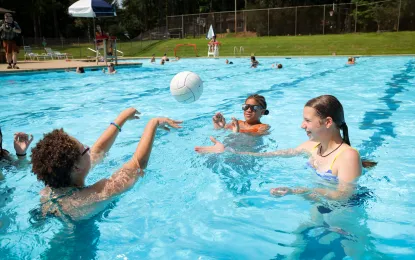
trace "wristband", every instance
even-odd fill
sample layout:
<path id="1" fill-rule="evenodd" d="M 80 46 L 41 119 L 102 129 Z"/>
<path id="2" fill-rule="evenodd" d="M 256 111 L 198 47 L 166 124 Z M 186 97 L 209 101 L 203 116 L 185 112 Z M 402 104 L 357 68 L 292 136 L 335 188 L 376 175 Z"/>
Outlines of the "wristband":
<path id="1" fill-rule="evenodd" d="M 26 156 L 26 153 L 22 154 L 17 153 L 15 154 L 19 157 Z"/>
<path id="2" fill-rule="evenodd" d="M 121 131 L 121 127 L 117 124 L 113 122 L 111 122 L 110 125 L 114 125 L 119 131 L 120 133 Z"/>

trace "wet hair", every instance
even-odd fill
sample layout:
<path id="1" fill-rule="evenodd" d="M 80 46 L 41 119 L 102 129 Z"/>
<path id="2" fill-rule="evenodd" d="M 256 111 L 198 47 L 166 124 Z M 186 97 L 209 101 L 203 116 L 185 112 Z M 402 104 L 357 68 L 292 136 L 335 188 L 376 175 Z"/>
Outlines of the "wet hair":
<path id="1" fill-rule="evenodd" d="M 269 114 L 269 110 L 265 109 L 267 108 L 267 104 L 264 96 L 256 94 L 255 94 L 248 96 L 248 97 L 245 101 L 245 102 L 249 100 L 250 99 L 254 99 L 264 110 L 265 108 L 264 115 L 268 115 Z"/>
<path id="2" fill-rule="evenodd" d="M 348 127 L 345 121 L 344 116 L 344 112 L 343 107 L 339 100 L 335 97 L 331 95 L 323 95 L 312 99 L 308 101 L 305 105 L 306 107 L 310 107 L 315 109 L 318 115 L 322 119 L 329 117 L 331 117 L 333 121 L 338 128 L 342 130 L 343 134 L 342 138 L 344 143 L 351 145 L 349 140 Z M 378 163 L 370 161 L 362 160 L 362 165 L 366 168 L 375 166 Z"/>
<path id="3" fill-rule="evenodd" d="M 351 58 L 350 56 L 348 59 L 349 62 L 352 62 L 353 60 L 352 56 Z"/>
<path id="4" fill-rule="evenodd" d="M 7 150 L 2 148 L 3 135 L 2 134 L 1 127 L 0 130 L 0 160 L 6 159 L 4 160 L 9 160 L 9 158 L 5 156 L 9 154 L 9 150 L 8 152 Z"/>
<path id="5" fill-rule="evenodd" d="M 256 60 L 255 56 L 251 56 L 251 60 L 256 61 Z"/>
<path id="6" fill-rule="evenodd" d="M 114 67 L 114 63 L 110 63 L 109 66 Z"/>
<path id="7" fill-rule="evenodd" d="M 85 73 L 85 71 L 83 67 L 78 67 L 78 71 L 81 73 Z"/>
<path id="8" fill-rule="evenodd" d="M 0 160 L 3 159 L 4 155 L 5 157 L 5 150 L 3 150 L 2 145 L 3 135 L 2 137 L 1 127 L 0 130 Z"/>
<path id="9" fill-rule="evenodd" d="M 81 153 L 79 149 L 79 144 L 72 138 L 62 129 L 56 129 L 49 133 L 45 134 L 43 139 L 38 142 L 32 150 L 31 160 L 32 166 L 32 171 L 37 177 L 37 179 L 45 183 L 45 185 L 55 188 L 67 187 L 71 185 L 71 171 L 77 160 L 79 160 Z"/>
<path id="10" fill-rule="evenodd" d="M 3 138 L 1 130 L 1 127 L 0 129 L 0 159 L 4 156 L 3 153 L 2 142 Z"/>
<path id="11" fill-rule="evenodd" d="M 281 69 L 283 67 L 282 64 L 278 64 L 277 67 L 279 69 Z"/>

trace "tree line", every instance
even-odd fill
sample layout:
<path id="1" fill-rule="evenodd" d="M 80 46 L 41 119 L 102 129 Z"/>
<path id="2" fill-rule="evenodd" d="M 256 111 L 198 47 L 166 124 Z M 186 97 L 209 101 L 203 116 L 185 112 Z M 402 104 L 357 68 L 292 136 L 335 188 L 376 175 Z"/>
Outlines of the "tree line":
<path id="1" fill-rule="evenodd" d="M 204 13 L 235 10 L 235 0 L 122 0 L 122 8 L 115 2 L 118 17 L 101 19 L 97 19 L 97 23 L 113 35 L 126 38 L 126 34 L 133 38 L 141 33 L 157 27 L 162 27 L 166 25 L 166 16 L 187 14 Z M 73 4 L 76 0 L 0 0 L 0 7 L 14 11 L 14 17 L 21 27 L 25 37 L 46 38 L 58 38 L 87 37 L 89 29 L 92 36 L 92 19 L 70 17 L 67 12 L 69 6 Z M 368 26 L 375 21 L 381 30 L 383 23 L 390 23 L 390 17 L 396 17 L 399 2 L 401 1 L 401 11 L 400 30 L 415 30 L 415 0 L 393 0 L 394 4 L 386 5 L 375 5 L 358 11 L 359 22 L 362 27 Z M 236 0 L 237 10 L 312 5 L 351 3 L 357 3 L 361 4 L 375 2 L 380 0 Z M 114 0 L 106 0 L 110 4 Z"/>

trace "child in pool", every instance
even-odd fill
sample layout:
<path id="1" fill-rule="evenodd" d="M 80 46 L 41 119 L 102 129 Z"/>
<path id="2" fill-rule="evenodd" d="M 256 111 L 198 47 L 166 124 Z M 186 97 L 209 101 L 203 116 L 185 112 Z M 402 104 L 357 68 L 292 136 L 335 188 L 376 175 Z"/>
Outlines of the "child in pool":
<path id="1" fill-rule="evenodd" d="M 234 132 L 248 133 L 257 135 L 261 135 L 266 134 L 270 127 L 268 124 L 262 124 L 259 119 L 264 115 L 268 115 L 267 105 L 264 97 L 257 94 L 255 94 L 250 96 L 246 99 L 244 104 L 242 105 L 242 109 L 244 112 L 245 121 L 241 120 L 237 120 L 236 118 L 232 118 L 232 122 L 230 124 L 226 124 L 226 121 L 222 114 L 219 112 L 214 115 L 212 119 L 213 123 L 215 129 L 219 129 L 223 128 L 232 130 Z"/>

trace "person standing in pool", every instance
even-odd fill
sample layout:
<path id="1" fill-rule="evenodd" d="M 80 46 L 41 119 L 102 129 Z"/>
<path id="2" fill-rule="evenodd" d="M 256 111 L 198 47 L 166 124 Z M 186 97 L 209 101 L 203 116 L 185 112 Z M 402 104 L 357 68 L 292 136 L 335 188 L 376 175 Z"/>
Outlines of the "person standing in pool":
<path id="1" fill-rule="evenodd" d="M 214 115 L 212 119 L 214 128 L 217 129 L 228 129 L 234 132 L 247 133 L 257 135 L 262 135 L 267 133 L 270 128 L 269 124 L 262 124 L 260 120 L 263 115 L 268 115 L 267 104 L 265 99 L 262 95 L 255 94 L 248 97 L 242 107 L 244 114 L 245 121 L 239 120 L 232 118 L 232 122 L 226 125 L 226 121 L 222 114 L 219 112 Z"/>
<path id="2" fill-rule="evenodd" d="M 152 57 L 150 61 L 151 63 L 155 63 L 156 62 L 155 55 L 156 54 L 152 54 Z"/>
<path id="3" fill-rule="evenodd" d="M 110 74 L 114 74 L 118 72 L 115 70 L 115 66 L 114 63 L 110 63 L 107 68 L 108 68 L 107 73 Z M 106 73 L 105 68 L 103 68 L 103 73 Z"/>
<path id="4" fill-rule="evenodd" d="M 260 64 L 259 63 L 256 59 L 255 56 L 251 56 L 251 68 L 258 68 L 256 67 Z"/>
<path id="5" fill-rule="evenodd" d="M 347 64 L 350 65 L 354 65 L 355 63 L 355 58 L 353 57 L 349 57 L 348 60 Z"/>
<path id="6" fill-rule="evenodd" d="M 86 72 L 85 71 L 83 67 L 77 67 L 76 69 L 76 73 L 82 74 Z"/>
<path id="7" fill-rule="evenodd" d="M 289 157 L 301 155 L 306 155 L 310 157 L 308 165 L 313 168 L 317 176 L 337 184 L 337 190 L 298 188 L 292 188 L 282 187 L 271 189 L 271 194 L 277 196 L 282 196 L 290 194 L 303 194 L 310 198 L 321 196 L 331 199 L 347 199 L 353 194 L 354 188 L 354 182 L 362 175 L 362 161 L 357 150 L 351 147 L 350 144 L 347 125 L 344 118 L 344 113 L 342 105 L 337 98 L 331 95 L 324 95 L 312 99 L 307 102 L 303 111 L 303 121 L 301 126 L 305 131 L 310 140 L 303 143 L 296 148 L 263 153 L 241 152 L 235 152 L 238 154 L 266 157 Z M 209 147 L 196 147 L 195 150 L 200 153 L 222 153 L 225 149 L 224 145 L 211 137 L 211 139 L 214 145 Z M 363 161 L 363 167 L 371 167 L 376 165 L 376 162 Z"/>
<path id="8" fill-rule="evenodd" d="M 181 121 L 177 121 L 167 118 L 153 118 L 147 124 L 142 135 L 135 152 L 130 160 L 126 162 L 108 179 L 104 178 L 89 186 L 85 186 L 85 180 L 91 168 L 98 164 L 110 149 L 126 121 L 138 119 L 139 112 L 133 108 L 128 108 L 122 112 L 108 127 L 91 148 L 83 144 L 78 140 L 68 134 L 62 129 L 56 129 L 49 133 L 45 134 L 43 139 L 39 141 L 33 149 L 31 158 L 33 174 L 47 186 L 41 191 L 42 215 L 52 214 L 68 220 L 77 220 L 89 218 L 105 208 L 115 197 L 131 188 L 144 173 L 143 171 L 148 164 L 157 128 L 169 130 L 168 126 L 175 128 L 181 128 Z"/>
<path id="9" fill-rule="evenodd" d="M 166 61 L 165 62 L 170 60 L 168 59 L 170 58 L 168 58 L 166 53 L 165 52 L 162 58 L 162 60 Z"/>

